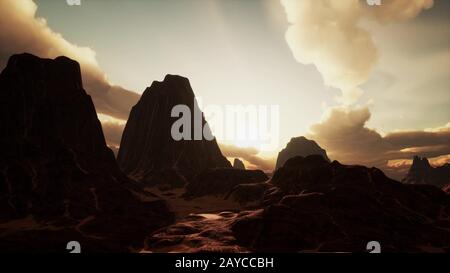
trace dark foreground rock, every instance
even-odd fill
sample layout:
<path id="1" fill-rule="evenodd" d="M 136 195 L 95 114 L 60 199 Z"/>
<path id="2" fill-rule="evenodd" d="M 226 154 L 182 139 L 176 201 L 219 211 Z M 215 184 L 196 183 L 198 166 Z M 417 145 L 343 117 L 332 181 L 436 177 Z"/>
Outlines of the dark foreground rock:
<path id="1" fill-rule="evenodd" d="M 447 192 L 445 193 L 450 194 L 450 184 L 445 185 L 443 188 L 442 188 L 444 192 Z"/>
<path id="2" fill-rule="evenodd" d="M 186 192 L 185 197 L 192 198 L 208 195 L 219 196 L 223 197 L 232 191 L 234 187 L 241 184 L 256 183 L 267 181 L 269 179 L 263 171 L 257 170 L 222 169 L 212 169 L 204 172 L 196 176 L 186 187 Z"/>
<path id="3" fill-rule="evenodd" d="M 263 209 L 237 219 L 231 226 L 233 233 L 239 244 L 253 251 L 276 252 L 318 251 L 323 252 L 364 252 L 369 241 L 380 241 L 383 252 L 450 252 L 450 197 L 438 188 L 426 185 L 406 185 L 388 178 L 379 169 L 360 166 L 345 166 L 335 161 L 331 163 L 319 156 L 293 157 L 275 173 L 271 181 L 274 187 L 266 192 L 265 200 L 269 205 Z"/>
<path id="4" fill-rule="evenodd" d="M 247 183 L 236 185 L 224 198 L 239 202 L 242 206 L 251 203 L 255 203 L 255 205 L 259 205 L 263 204 L 263 199 L 262 199 L 264 195 L 268 190 L 272 188 L 271 184 L 267 182 L 260 183 Z"/>
<path id="5" fill-rule="evenodd" d="M 132 247 L 140 248 L 146 236 L 154 230 L 172 222 L 173 216 L 168 210 L 164 202 L 139 190 L 134 181 L 128 179 L 117 166 L 112 151 L 107 148 L 100 123 L 90 96 L 83 90 L 79 64 L 65 57 L 59 57 L 53 60 L 39 58 L 29 54 L 11 56 L 6 68 L 0 75 L 0 180 L 0 250 L 10 252 L 66 252 L 66 244 L 70 241 L 79 241 L 84 251 L 130 251 Z"/>
<path id="6" fill-rule="evenodd" d="M 166 228 L 159 230 L 153 234 L 146 240 L 145 251 L 159 253 L 175 252 L 176 253 L 242 253 L 249 252 L 247 249 L 238 245 L 229 226 L 237 217 L 241 217 L 248 214 L 246 211 L 238 213 L 226 211 L 225 212 L 210 214 L 191 214 L 178 222 Z"/>

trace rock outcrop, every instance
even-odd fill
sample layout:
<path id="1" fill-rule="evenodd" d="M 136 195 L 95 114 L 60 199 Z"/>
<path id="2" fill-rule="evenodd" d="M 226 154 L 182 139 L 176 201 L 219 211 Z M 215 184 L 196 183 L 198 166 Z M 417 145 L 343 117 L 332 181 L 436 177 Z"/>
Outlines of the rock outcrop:
<path id="1" fill-rule="evenodd" d="M 245 170 L 245 166 L 243 162 L 240 159 L 236 158 L 235 157 L 233 164 L 233 168 L 238 169 Z"/>
<path id="2" fill-rule="evenodd" d="M 450 183 L 446 185 L 442 188 L 444 192 L 447 192 L 445 193 L 450 194 Z"/>
<path id="3" fill-rule="evenodd" d="M 167 75 L 163 82 L 154 82 L 143 94 L 140 100 L 133 108 L 124 131 L 118 155 L 118 162 L 123 171 L 130 176 L 140 181 L 150 184 L 158 184 L 164 182 L 169 184 L 180 185 L 190 180 L 196 175 L 206 170 L 216 168 L 231 168 L 231 164 L 222 154 L 215 139 L 210 141 L 200 136 L 202 140 L 195 140 L 195 128 L 196 113 L 200 115 L 200 124 L 202 128 L 209 128 L 196 103 L 196 99 L 188 79 L 178 76 Z M 177 105 L 186 105 L 190 111 L 191 131 L 189 135 L 192 140 L 174 140 L 171 131 L 172 126 L 179 118 L 171 116 L 172 108 Z M 163 182 L 158 178 L 160 173 L 170 173 L 169 177 L 173 178 Z"/>
<path id="4" fill-rule="evenodd" d="M 241 184 L 260 183 L 268 180 L 269 179 L 263 171 L 259 170 L 242 170 L 230 168 L 228 169 L 214 169 L 203 172 L 195 177 L 186 187 L 186 192 L 185 197 L 190 198 L 200 197 L 208 195 L 219 196 L 225 197 L 236 186 Z"/>
<path id="5" fill-rule="evenodd" d="M 292 138 L 285 148 L 279 152 L 277 159 L 275 171 L 282 167 L 287 160 L 294 157 L 299 156 L 320 155 L 328 161 L 330 161 L 325 150 L 320 147 L 315 141 L 309 140 L 303 136 L 301 137 Z"/>
<path id="6" fill-rule="evenodd" d="M 65 57 L 59 57 L 53 60 L 39 58 L 29 54 L 13 55 L 0 76 L 0 182 L 0 249 L 7 249 L 11 252 L 66 252 L 66 243 L 75 240 L 80 242 L 84 252 L 119 251 L 130 251 L 130 248 L 142 245 L 146 236 L 154 230 L 170 223 L 173 217 L 163 201 L 139 191 L 134 182 L 126 177 L 117 166 L 112 151 L 106 146 L 101 125 L 98 119 L 91 99 L 82 86 L 80 67 L 78 63 Z"/>
<path id="7" fill-rule="evenodd" d="M 413 162 L 407 175 L 402 181 L 403 183 L 412 184 L 424 184 L 433 185 L 441 188 L 445 186 L 450 183 L 450 164 L 445 164 L 442 166 L 436 167 L 432 167 L 429 163 L 428 158 L 421 158 L 415 155 Z"/>
<path id="8" fill-rule="evenodd" d="M 266 182 L 258 183 L 245 183 L 236 185 L 225 197 L 225 199 L 229 199 L 238 202 L 243 205 L 253 204 L 257 206 L 261 206 L 264 200 L 263 199 L 264 195 L 268 190 L 272 188 L 272 184 Z"/>
<path id="9" fill-rule="evenodd" d="M 238 218 L 230 225 L 238 244 L 253 251 L 274 252 L 297 252 L 301 251 L 324 252 L 365 252 L 367 242 L 372 241 L 380 241 L 383 252 L 450 252 L 450 196 L 432 185 L 406 185 L 390 179 L 377 169 L 360 166 L 350 166 L 342 165 L 336 161 L 330 163 L 321 156 L 297 157 L 290 159 L 276 172 L 270 182 L 274 187 L 266 192 L 266 207 Z"/>
<path id="10" fill-rule="evenodd" d="M 218 214 L 192 214 L 186 217 L 175 224 L 163 229 L 157 230 L 146 242 L 145 251 L 156 253 L 165 253 L 169 252 L 178 253 L 248 253 L 248 250 L 237 245 L 231 230 L 229 229 L 229 225 L 233 220 L 242 215 L 234 212 L 222 212 Z"/>

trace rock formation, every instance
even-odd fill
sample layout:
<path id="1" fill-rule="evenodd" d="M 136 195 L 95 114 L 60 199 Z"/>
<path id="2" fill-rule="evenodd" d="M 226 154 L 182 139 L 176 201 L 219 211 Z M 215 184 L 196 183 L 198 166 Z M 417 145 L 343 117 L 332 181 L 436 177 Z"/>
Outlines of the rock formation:
<path id="1" fill-rule="evenodd" d="M 235 157 L 233 164 L 233 168 L 238 169 L 245 170 L 245 166 L 243 162 L 240 159 L 236 158 Z"/>
<path id="2" fill-rule="evenodd" d="M 444 192 L 447 192 L 445 193 L 450 194 L 450 183 L 446 185 L 442 188 Z"/>
<path id="3" fill-rule="evenodd" d="M 422 158 L 415 156 L 412 164 L 408 173 L 402 182 L 409 184 L 423 184 L 434 185 L 441 188 L 450 183 L 450 164 L 445 164 L 442 166 L 436 167 L 432 167 L 429 163 L 428 158 Z"/>
<path id="4" fill-rule="evenodd" d="M 152 184 L 167 183 L 177 185 L 181 185 L 203 171 L 215 168 L 231 168 L 231 164 L 221 153 L 215 139 L 211 141 L 204 139 L 200 140 L 174 140 L 171 134 L 171 128 L 178 119 L 177 117 L 171 117 L 172 108 L 177 105 L 186 105 L 191 112 L 192 130 L 190 136 L 194 139 L 195 133 L 194 123 L 196 110 L 201 115 L 200 120 L 202 127 L 208 126 L 196 103 L 196 100 L 188 79 L 178 76 L 167 75 L 163 82 L 154 82 L 143 94 L 140 100 L 133 108 L 123 134 L 118 157 L 119 165 L 125 173 L 140 181 Z"/>
<path id="5" fill-rule="evenodd" d="M 383 252 L 426 252 L 431 251 L 450 252 L 450 196 L 432 185 L 406 185 L 388 178 L 379 169 L 360 166 L 345 166 L 335 161 L 330 163 L 321 156 L 312 156 L 291 158 L 275 173 L 271 181 L 273 188 L 266 192 L 265 197 L 266 206 L 261 210 L 257 210 L 237 218 L 230 226 L 239 245 L 250 249 L 250 251 L 275 252 L 279 251 L 284 252 L 315 251 L 324 252 L 365 252 L 368 241 L 380 241 Z"/>
<path id="6" fill-rule="evenodd" d="M 315 141 L 309 140 L 303 136 L 301 137 L 292 138 L 285 148 L 279 152 L 277 159 L 276 166 L 275 170 L 276 170 L 283 166 L 285 162 L 289 159 L 293 157 L 299 156 L 320 155 L 328 161 L 329 161 L 325 150 L 320 147 Z"/>
<path id="7" fill-rule="evenodd" d="M 244 206 L 250 203 L 252 203 L 257 206 L 262 204 L 264 194 L 270 189 L 272 188 L 270 183 L 266 182 L 258 183 L 247 183 L 239 184 L 232 188 L 225 197 L 225 199 L 229 199 L 238 202 Z"/>
<path id="8" fill-rule="evenodd" d="M 242 170 L 230 168 L 228 169 L 214 169 L 207 171 L 205 171 L 194 177 L 190 183 L 186 187 L 186 192 L 185 196 L 190 198 L 208 195 L 223 196 L 227 194 L 236 186 L 242 184 L 266 182 L 268 179 L 267 175 L 262 170 Z"/>
<path id="9" fill-rule="evenodd" d="M 53 60 L 39 58 L 29 54 L 13 55 L 0 76 L 0 176 L 0 249 L 7 249 L 12 252 L 66 252 L 66 242 L 76 240 L 81 243 L 84 252 L 98 251 L 129 251 L 131 247 L 138 247 L 143 244 L 145 237 L 154 230 L 171 222 L 173 217 L 169 212 L 164 202 L 141 192 L 118 168 L 111 150 L 107 148 L 100 123 L 98 119 L 91 99 L 82 86 L 80 67 L 78 63 L 65 57 L 59 57 Z M 142 202 L 140 198 L 147 198 L 147 202 Z"/>

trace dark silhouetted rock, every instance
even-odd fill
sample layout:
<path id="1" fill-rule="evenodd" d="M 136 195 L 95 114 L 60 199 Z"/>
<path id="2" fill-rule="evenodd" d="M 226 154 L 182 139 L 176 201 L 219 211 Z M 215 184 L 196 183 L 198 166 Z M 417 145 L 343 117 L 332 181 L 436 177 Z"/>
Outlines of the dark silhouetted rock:
<path id="1" fill-rule="evenodd" d="M 446 185 L 442 188 L 444 192 L 447 192 L 445 193 L 450 194 L 450 183 Z"/>
<path id="2" fill-rule="evenodd" d="M 255 183 L 241 184 L 237 185 L 229 192 L 225 198 L 241 203 L 243 205 L 254 202 L 258 202 L 257 205 L 261 204 L 262 198 L 271 185 L 268 183 L 264 182 L 262 183 Z"/>
<path id="3" fill-rule="evenodd" d="M 450 183 L 450 164 L 445 164 L 442 166 L 436 167 L 432 167 L 429 163 L 427 158 L 421 158 L 415 155 L 413 162 L 407 175 L 402 181 L 403 183 L 412 184 L 423 184 L 434 185 L 438 187 L 443 187 Z"/>
<path id="4" fill-rule="evenodd" d="M 329 161 L 325 150 L 320 147 L 315 141 L 309 140 L 303 136 L 301 137 L 292 138 L 285 148 L 279 152 L 277 159 L 276 166 L 275 170 L 281 168 L 288 159 L 298 156 L 303 156 L 303 157 L 311 155 L 321 155 L 325 160 Z"/>
<path id="5" fill-rule="evenodd" d="M 377 169 L 360 166 L 346 166 L 335 161 L 331 163 L 319 156 L 305 157 L 296 157 L 289 160 L 275 173 L 271 181 L 275 188 L 270 189 L 266 195 L 272 195 L 271 204 L 262 209 L 236 219 L 230 227 L 239 244 L 253 251 L 274 252 L 278 251 L 285 252 L 311 251 L 328 252 L 365 252 L 368 241 L 380 241 L 383 252 L 422 252 L 435 251 L 448 252 L 450 243 L 450 196 L 433 186 L 423 185 L 406 185 L 390 179 Z"/>
<path id="6" fill-rule="evenodd" d="M 91 98 L 83 89 L 79 63 L 64 57 L 59 57 L 53 60 L 39 58 L 29 54 L 13 55 L 0 76 L 0 181 L 0 221 L 5 232 L 0 232 L 0 249 L 7 249 L 11 252 L 65 252 L 65 243 L 76 239 L 81 243 L 85 252 L 94 251 L 130 251 L 129 247 L 138 247 L 143 244 L 145 237 L 154 230 L 171 222 L 174 216 L 168 211 L 165 202 L 144 194 L 121 172 L 116 163 L 112 151 L 106 147 L 101 125 L 97 117 Z M 147 198 L 147 202 L 143 202 L 140 198 Z"/>
<path id="7" fill-rule="evenodd" d="M 154 179 L 155 173 L 164 172 L 175 172 L 171 177 L 184 176 L 180 181 L 170 181 L 166 183 L 180 184 L 185 179 L 189 181 L 196 175 L 208 169 L 215 168 L 231 168 L 231 164 L 221 153 L 215 139 L 211 141 L 205 140 L 184 140 L 176 141 L 172 138 L 171 131 L 172 126 L 179 118 L 171 117 L 171 111 L 175 105 L 187 105 L 191 111 L 191 120 L 193 122 L 195 110 L 200 112 L 195 102 L 195 97 L 188 79 L 178 76 L 167 75 L 163 82 L 154 82 L 143 94 L 140 100 L 133 108 L 124 131 L 118 156 L 118 162 L 124 172 L 139 181 L 155 184 L 162 182 Z M 203 126 L 208 126 L 202 115 L 201 120 Z M 192 122 L 192 139 L 194 139 L 194 127 Z"/>
<path id="8" fill-rule="evenodd" d="M 176 223 L 166 228 L 161 229 L 154 233 L 146 242 L 145 251 L 157 253 L 165 253 L 169 252 L 178 253 L 240 253 L 248 252 L 248 250 L 237 245 L 232 233 L 228 226 L 239 214 L 232 212 L 223 212 L 216 214 L 192 214 Z"/>
<path id="9" fill-rule="evenodd" d="M 245 170 L 245 166 L 243 162 L 237 158 L 235 158 L 233 164 L 233 168 L 238 169 Z"/>
<path id="10" fill-rule="evenodd" d="M 186 187 L 186 192 L 185 197 L 192 198 L 208 195 L 223 196 L 227 194 L 236 186 L 240 184 L 257 183 L 267 181 L 268 179 L 267 175 L 262 170 L 242 170 L 230 168 L 231 169 L 214 169 L 205 171 L 194 178 Z"/>
<path id="11" fill-rule="evenodd" d="M 26 141 L 31 145 L 38 145 L 41 150 L 49 149 L 55 143 L 69 147 L 79 158 L 80 167 L 92 172 L 110 170 L 119 180 L 121 175 L 117 168 L 110 168 L 116 165 L 113 153 L 106 146 L 101 126 L 96 114 L 95 109 L 90 96 L 86 94 L 82 86 L 80 67 L 78 63 L 65 57 L 59 57 L 54 60 L 39 58 L 29 54 L 13 55 L 0 77 L 0 135 L 2 139 L 7 138 L 16 141 Z"/>

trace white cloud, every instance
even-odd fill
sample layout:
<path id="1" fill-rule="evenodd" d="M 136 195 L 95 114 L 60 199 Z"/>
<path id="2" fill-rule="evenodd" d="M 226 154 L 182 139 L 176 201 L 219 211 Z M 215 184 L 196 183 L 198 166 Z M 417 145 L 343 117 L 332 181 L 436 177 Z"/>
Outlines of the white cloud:
<path id="1" fill-rule="evenodd" d="M 422 10 L 431 8 L 434 0 L 385 0 L 381 6 L 368 8 L 364 6 L 365 1 L 355 0 L 280 0 L 285 9 L 290 26 L 286 33 L 286 40 L 296 60 L 302 64 L 314 64 L 322 75 L 326 85 L 342 90 L 342 97 L 338 100 L 345 105 L 353 104 L 363 94 L 359 87 L 367 81 L 378 59 L 378 51 L 370 31 L 362 27 L 360 23 L 364 19 L 374 18 L 382 22 L 387 22 L 411 19 L 418 15 Z"/>

